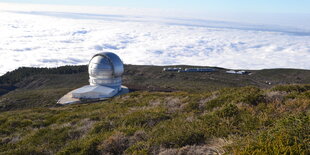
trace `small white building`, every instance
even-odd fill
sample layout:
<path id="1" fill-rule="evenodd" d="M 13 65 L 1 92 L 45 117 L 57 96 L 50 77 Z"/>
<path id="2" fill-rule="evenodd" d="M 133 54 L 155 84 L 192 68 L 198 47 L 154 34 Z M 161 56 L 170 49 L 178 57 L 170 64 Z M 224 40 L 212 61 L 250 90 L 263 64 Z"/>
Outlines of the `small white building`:
<path id="1" fill-rule="evenodd" d="M 243 75 L 248 73 L 249 72 L 242 70 L 243 71 L 239 71 L 229 70 L 230 71 L 226 71 L 226 73 L 231 74 L 238 74 Z"/>
<path id="2" fill-rule="evenodd" d="M 163 71 L 178 71 L 182 70 L 182 68 L 163 68 Z"/>
<path id="3" fill-rule="evenodd" d="M 232 70 L 228 70 L 230 71 L 226 71 L 226 73 L 231 74 L 236 74 L 236 71 Z"/>

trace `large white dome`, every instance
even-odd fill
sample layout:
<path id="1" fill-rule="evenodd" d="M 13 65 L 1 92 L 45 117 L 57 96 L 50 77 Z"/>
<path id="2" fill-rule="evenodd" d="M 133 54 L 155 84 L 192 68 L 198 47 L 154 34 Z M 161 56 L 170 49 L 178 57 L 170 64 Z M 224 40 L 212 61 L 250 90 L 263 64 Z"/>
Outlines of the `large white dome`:
<path id="1" fill-rule="evenodd" d="M 122 77 L 121 77 L 124 71 L 124 68 L 123 63 L 119 57 L 115 54 L 110 52 L 102 52 L 104 53 L 99 53 L 93 56 L 89 63 L 88 69 L 89 75 L 90 80 L 89 78 L 90 85 L 95 86 L 97 85 L 110 87 L 120 89 L 121 87 L 122 81 Z"/>
<path id="2" fill-rule="evenodd" d="M 99 53 L 93 56 L 89 63 L 88 69 L 89 73 L 89 80 L 90 84 L 74 90 L 70 92 L 63 97 L 57 102 L 60 104 L 64 104 L 83 103 L 89 99 L 89 101 L 100 100 L 104 100 L 112 97 L 118 95 L 124 94 L 129 92 L 129 89 L 126 87 L 121 85 L 122 83 L 122 75 L 124 71 L 124 66 L 120 58 L 116 54 L 109 52 L 102 52 L 104 53 Z M 84 101 L 81 99 L 87 99 Z"/>

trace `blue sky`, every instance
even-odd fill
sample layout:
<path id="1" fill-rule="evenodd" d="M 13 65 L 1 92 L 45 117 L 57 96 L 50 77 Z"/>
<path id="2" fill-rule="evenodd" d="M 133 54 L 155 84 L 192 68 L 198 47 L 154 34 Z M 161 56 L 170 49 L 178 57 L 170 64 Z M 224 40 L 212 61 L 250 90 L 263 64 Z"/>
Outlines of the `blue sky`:
<path id="1" fill-rule="evenodd" d="M 289 13 L 310 14 L 310 0 L 247 0 L 90 0 L 28 0 L 0 0 L 0 2 L 30 3 L 45 4 L 75 5 L 85 5 L 108 6 L 122 7 L 139 8 L 150 8 L 169 9 L 173 9 L 184 10 L 194 12 L 210 12 L 233 13 Z"/>

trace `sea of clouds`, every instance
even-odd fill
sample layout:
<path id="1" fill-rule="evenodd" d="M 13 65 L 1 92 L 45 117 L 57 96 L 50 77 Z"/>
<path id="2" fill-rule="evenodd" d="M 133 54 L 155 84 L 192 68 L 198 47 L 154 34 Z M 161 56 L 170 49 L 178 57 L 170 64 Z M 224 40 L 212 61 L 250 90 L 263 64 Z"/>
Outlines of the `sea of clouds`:
<path id="1" fill-rule="evenodd" d="M 92 55 L 104 51 L 111 51 L 119 55 L 125 64 L 154 65 L 176 65 L 180 64 L 210 66 L 214 66 L 238 69 L 288 68 L 310 69 L 310 30 L 302 27 L 253 24 L 200 19 L 185 17 L 176 17 L 144 15 L 141 13 L 131 14 L 124 11 L 118 13 L 115 9 L 109 12 L 109 8 L 97 12 L 85 10 L 81 11 L 71 10 L 50 10 L 46 11 L 35 7 L 25 9 L 21 7 L 1 7 L 0 12 L 0 75 L 22 66 L 45 67 L 54 67 L 58 66 L 87 64 Z M 8 4 L 1 6 L 13 6 Z"/>

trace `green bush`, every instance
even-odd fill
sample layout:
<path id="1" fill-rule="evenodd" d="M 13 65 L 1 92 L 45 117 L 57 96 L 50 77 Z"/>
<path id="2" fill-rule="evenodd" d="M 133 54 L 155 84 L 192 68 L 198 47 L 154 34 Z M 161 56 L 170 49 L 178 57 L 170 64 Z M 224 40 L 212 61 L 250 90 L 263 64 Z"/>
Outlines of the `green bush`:
<path id="1" fill-rule="evenodd" d="M 180 147 L 188 145 L 197 145 L 203 143 L 204 143 L 206 137 L 204 135 L 204 131 L 203 133 L 201 121 L 198 121 L 190 122 L 180 118 L 172 120 L 166 121 L 162 123 L 155 127 L 151 134 L 155 143 L 155 144 L 162 145 L 165 147 Z"/>
<path id="2" fill-rule="evenodd" d="M 271 89 L 274 91 L 278 91 L 293 92 L 302 92 L 309 91 L 310 89 L 310 85 L 278 85 L 273 88 Z"/>
<path id="3" fill-rule="evenodd" d="M 226 88 L 221 90 L 217 93 L 217 97 L 210 101 L 206 103 L 206 108 L 209 110 L 211 110 L 217 107 L 220 107 L 226 103 L 243 103 L 251 105 L 256 105 L 262 102 L 265 102 L 264 98 L 263 91 L 258 88 L 250 86 L 249 87 L 237 88 Z"/>
<path id="4" fill-rule="evenodd" d="M 239 146 L 235 146 L 234 152 L 237 154 L 296 154 L 310 154 L 309 146 L 310 124 L 309 116 L 303 115 L 299 115 L 297 116 L 291 116 L 278 121 L 276 125 L 272 128 L 259 134 L 258 136 L 254 136 L 255 138 L 248 137 L 247 142 L 239 142 L 244 145 Z"/>
<path id="5" fill-rule="evenodd" d="M 114 127 L 112 124 L 112 122 L 108 121 L 104 120 L 106 121 L 102 121 L 95 124 L 92 130 L 93 135 L 94 134 L 98 133 L 111 131 Z"/>
<path id="6" fill-rule="evenodd" d="M 136 155 L 145 155 L 149 154 L 149 144 L 148 144 L 145 142 L 139 142 L 135 144 L 126 149 L 125 153 L 127 154 Z"/>
<path id="7" fill-rule="evenodd" d="M 245 87 L 243 88 L 238 91 L 237 90 L 236 97 L 236 102 L 240 102 L 245 103 L 252 105 L 256 105 L 261 102 L 264 102 L 264 98 L 263 91 L 258 88 L 254 87 Z"/>
<path id="8" fill-rule="evenodd" d="M 229 105 L 225 105 L 221 110 L 217 111 L 217 114 L 221 117 L 232 117 L 238 115 L 239 111 L 238 107 L 232 104 L 227 104 Z"/>
<path id="9" fill-rule="evenodd" d="M 122 123 L 125 125 L 138 126 L 144 126 L 151 127 L 157 124 L 158 122 L 169 119 L 171 117 L 167 114 L 166 113 L 164 108 L 154 108 L 152 109 L 141 110 L 133 112 L 132 112 L 124 117 L 122 121 Z"/>

